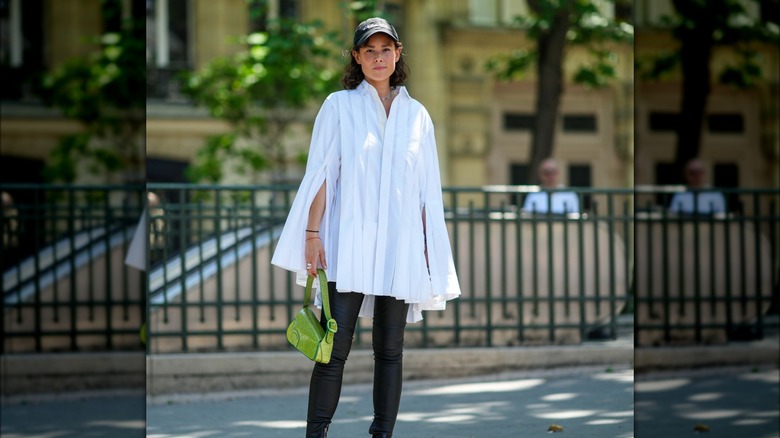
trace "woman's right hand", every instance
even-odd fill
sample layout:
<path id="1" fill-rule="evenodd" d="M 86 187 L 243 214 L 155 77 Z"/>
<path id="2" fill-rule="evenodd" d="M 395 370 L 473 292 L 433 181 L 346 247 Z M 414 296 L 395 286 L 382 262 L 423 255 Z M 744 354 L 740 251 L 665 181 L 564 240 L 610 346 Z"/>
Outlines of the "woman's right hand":
<path id="1" fill-rule="evenodd" d="M 327 269 L 327 262 L 326 262 L 324 246 L 320 238 L 308 238 L 305 242 L 305 258 L 307 266 L 306 272 L 311 276 L 316 277 L 317 273 L 317 269 L 321 266 L 322 268 Z"/>

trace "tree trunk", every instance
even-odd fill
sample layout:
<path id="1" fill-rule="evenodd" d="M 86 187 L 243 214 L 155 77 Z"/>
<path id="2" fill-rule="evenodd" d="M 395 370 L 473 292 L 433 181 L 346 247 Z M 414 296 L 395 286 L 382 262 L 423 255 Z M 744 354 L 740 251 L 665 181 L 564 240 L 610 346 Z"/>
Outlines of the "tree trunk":
<path id="1" fill-rule="evenodd" d="M 537 67 L 537 88 L 535 108 L 535 117 L 532 135 L 530 153 L 529 183 L 534 184 L 539 183 L 538 170 L 542 160 L 552 156 L 554 149 L 556 123 L 563 85 L 563 56 L 566 40 L 566 35 L 570 26 L 569 20 L 570 8 L 568 4 L 562 4 L 561 9 L 555 14 L 551 27 L 537 39 L 538 58 Z M 529 2 L 529 6 L 536 9 L 536 2 Z"/>
<path id="2" fill-rule="evenodd" d="M 682 27 L 678 29 L 678 37 L 681 43 L 680 53 L 682 76 L 682 99 L 677 128 L 677 141 L 675 151 L 675 176 L 680 183 L 684 183 L 683 170 L 686 163 L 700 154 L 701 138 L 706 108 L 711 86 L 710 71 L 710 61 L 714 42 L 713 35 L 715 24 L 713 19 L 706 14 L 697 14 L 696 6 L 687 0 L 674 0 L 674 5 L 680 15 L 695 18 L 693 27 Z"/>

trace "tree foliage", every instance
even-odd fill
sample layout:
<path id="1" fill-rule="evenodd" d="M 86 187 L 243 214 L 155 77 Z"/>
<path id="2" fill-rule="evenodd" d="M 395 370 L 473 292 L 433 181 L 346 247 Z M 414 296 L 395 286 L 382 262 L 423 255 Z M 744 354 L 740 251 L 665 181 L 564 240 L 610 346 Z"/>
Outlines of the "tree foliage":
<path id="1" fill-rule="evenodd" d="M 554 132 L 559 104 L 564 82 L 562 68 L 567 48 L 576 46 L 587 47 L 588 59 L 578 66 L 569 80 L 574 83 L 593 88 L 605 87 L 617 75 L 616 68 L 617 57 L 610 48 L 610 44 L 630 44 L 633 40 L 633 28 L 631 24 L 605 16 L 594 1 L 587 0 L 527 0 L 530 12 L 527 16 L 515 16 L 514 23 L 535 43 L 530 49 L 518 49 L 509 54 L 499 56 L 489 59 L 486 68 L 495 73 L 499 80 L 511 81 L 523 78 L 532 67 L 536 66 L 537 78 L 536 108 L 529 161 L 531 182 L 537 181 L 539 164 L 545 158 L 553 155 L 554 143 Z"/>
<path id="2" fill-rule="evenodd" d="M 360 1 L 346 1 L 341 4 L 342 8 L 346 10 L 347 15 L 355 22 L 355 25 L 369 18 L 376 17 L 388 18 L 383 10 L 379 6 L 377 0 L 364 0 Z"/>
<path id="3" fill-rule="evenodd" d="M 752 18 L 748 13 L 745 2 L 741 0 L 672 0 L 675 15 L 663 17 L 661 24 L 671 29 L 673 37 L 680 43 L 676 48 L 658 53 L 637 61 L 638 76 L 645 81 L 663 80 L 673 72 L 680 71 L 682 78 L 682 97 L 678 127 L 675 159 L 676 175 L 682 180 L 682 168 L 687 161 L 699 155 L 701 144 L 701 133 L 713 76 L 722 84 L 742 89 L 754 87 L 763 76 L 760 54 L 755 43 L 760 41 L 776 44 L 780 41 L 778 24 L 764 18 Z M 727 48 L 733 52 L 737 61 L 729 63 L 713 75 L 712 68 L 712 55 L 715 48 Z M 759 7 L 772 3 L 777 7 L 776 0 L 769 1 L 749 0 Z"/>
<path id="4" fill-rule="evenodd" d="M 226 121 L 231 127 L 231 132 L 210 137 L 198 152 L 195 162 L 188 170 L 189 179 L 196 181 L 220 182 L 227 171 L 257 176 L 261 171 L 272 170 L 277 181 L 283 174 L 287 158 L 283 143 L 284 137 L 292 123 L 296 121 L 302 109 L 315 98 L 324 96 L 335 89 L 338 83 L 338 73 L 332 66 L 335 57 L 332 42 L 335 34 L 323 32 L 321 22 L 299 23 L 289 19 L 280 19 L 269 22 L 267 31 L 252 33 L 239 39 L 247 48 L 232 56 L 214 60 L 198 71 L 185 76 L 183 91 L 199 105 L 205 106 L 213 117 Z M 233 168 L 226 168 L 225 162 L 237 163 Z"/>
<path id="5" fill-rule="evenodd" d="M 589 63 L 579 65 L 572 77 L 572 82 L 592 87 L 603 87 L 616 76 L 615 66 L 616 60 L 615 54 L 605 47 L 605 43 L 630 43 L 633 39 L 633 28 L 630 24 L 605 17 L 594 2 L 586 0 L 529 0 L 530 15 L 514 17 L 514 24 L 525 31 L 528 37 L 537 42 L 549 37 L 558 25 L 565 30 L 565 45 L 587 47 L 589 55 L 593 55 Z M 544 47 L 537 44 L 529 50 L 519 48 L 510 54 L 494 57 L 488 63 L 488 69 L 496 72 L 498 78 L 504 80 L 522 79 L 531 67 L 537 63 Z"/>
<path id="6" fill-rule="evenodd" d="M 52 152 L 44 172 L 45 178 L 50 181 L 73 182 L 77 176 L 78 162 L 87 162 L 89 171 L 94 174 L 102 174 L 107 179 L 112 173 L 122 170 L 128 171 L 127 180 L 143 180 L 144 154 L 142 136 L 145 125 L 145 44 L 142 24 L 131 18 L 124 20 L 119 31 L 105 33 L 94 40 L 100 48 L 89 56 L 70 60 L 44 76 L 41 96 L 46 103 L 61 110 L 65 116 L 79 121 L 84 127 L 84 132 L 64 136 Z M 103 0 L 103 16 L 119 13 L 122 4 L 116 0 Z"/>

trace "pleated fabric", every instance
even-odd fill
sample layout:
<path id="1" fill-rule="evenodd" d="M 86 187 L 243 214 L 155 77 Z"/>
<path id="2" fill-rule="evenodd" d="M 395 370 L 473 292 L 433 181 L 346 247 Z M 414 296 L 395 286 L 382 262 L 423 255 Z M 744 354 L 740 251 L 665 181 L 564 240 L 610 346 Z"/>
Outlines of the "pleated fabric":
<path id="1" fill-rule="evenodd" d="M 297 273 L 297 284 L 305 285 L 305 233 L 310 205 L 324 182 L 327 188 L 326 209 L 319 229 L 326 253 L 328 280 L 336 282 L 339 292 L 359 292 L 366 295 L 360 313 L 360 317 L 373 317 L 374 296 L 392 296 L 410 304 L 406 322 L 421 321 L 425 310 L 444 310 L 447 301 L 460 296 L 460 291 L 444 216 L 438 158 L 432 121 L 424 106 L 409 96 L 405 87 L 399 87 L 388 117 L 375 89 L 365 81 L 357 89 L 334 92 L 325 101 L 315 121 L 306 172 L 298 190 L 272 259 L 272 264 Z M 426 267 L 425 255 L 426 239 L 430 264 Z M 316 296 L 316 305 L 321 306 L 320 291 Z"/>

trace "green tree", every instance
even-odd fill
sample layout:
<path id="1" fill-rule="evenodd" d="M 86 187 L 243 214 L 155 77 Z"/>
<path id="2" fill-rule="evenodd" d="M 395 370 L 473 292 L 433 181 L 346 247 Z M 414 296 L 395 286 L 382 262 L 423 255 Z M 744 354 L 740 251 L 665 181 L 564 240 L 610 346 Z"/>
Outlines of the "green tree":
<path id="1" fill-rule="evenodd" d="M 364 0 L 360 1 L 349 1 L 341 3 L 341 7 L 346 10 L 347 15 L 351 18 L 355 25 L 369 18 L 376 17 L 380 17 L 388 19 L 387 14 L 381 9 L 379 7 L 376 0 Z"/>
<path id="2" fill-rule="evenodd" d="M 499 80 L 512 80 L 521 78 L 535 65 L 537 78 L 536 89 L 535 116 L 533 126 L 529 162 L 529 175 L 532 183 L 538 181 L 538 168 L 543 159 L 553 155 L 555 140 L 555 126 L 564 85 L 563 63 L 568 48 L 574 46 L 587 47 L 588 61 L 578 66 L 571 80 L 575 83 L 595 88 L 606 86 L 616 75 L 616 57 L 609 47 L 609 43 L 631 43 L 633 39 L 633 26 L 629 23 L 606 17 L 592 0 L 527 0 L 529 15 L 515 17 L 514 22 L 535 43 L 530 50 L 519 49 L 509 54 L 492 58 L 487 65 L 488 70 L 495 72 Z"/>
<path id="3" fill-rule="evenodd" d="M 210 137 L 198 152 L 195 161 L 188 170 L 188 177 L 194 181 L 220 182 L 227 170 L 255 177 L 262 171 L 271 170 L 273 181 L 280 181 L 284 176 L 287 158 L 283 140 L 290 127 L 298 118 L 302 109 L 315 98 L 324 96 L 337 88 L 339 74 L 332 66 L 335 58 L 332 44 L 335 34 L 323 32 L 321 22 L 299 23 L 289 19 L 280 19 L 269 22 L 266 32 L 253 33 L 239 39 L 247 48 L 233 56 L 214 60 L 198 71 L 186 75 L 183 91 L 198 104 L 205 106 L 213 117 L 226 121 L 231 127 L 231 132 Z M 232 169 L 227 169 L 226 162 L 236 163 Z"/>
<path id="4" fill-rule="evenodd" d="M 663 23 L 672 29 L 672 34 L 680 43 L 676 49 L 658 54 L 648 59 L 638 60 L 640 78 L 646 80 L 659 80 L 672 71 L 679 69 L 682 77 L 681 90 L 682 95 L 675 153 L 675 175 L 682 180 L 682 169 L 685 163 L 699 154 L 706 107 L 712 84 L 712 53 L 718 47 L 728 47 L 737 53 L 739 62 L 727 65 L 717 73 L 717 81 L 742 89 L 753 87 L 763 75 L 760 65 L 760 57 L 754 43 L 758 41 L 778 43 L 778 24 L 764 19 L 753 19 L 747 13 L 744 0 L 671 0 L 676 15 L 663 17 Z M 769 11 L 771 5 L 777 11 L 778 0 L 748 0 Z"/>
<path id="5" fill-rule="evenodd" d="M 64 136 L 52 152 L 44 171 L 45 178 L 51 181 L 72 182 L 77 178 L 77 163 L 86 162 L 91 173 L 103 175 L 107 181 L 116 171 L 124 171 L 123 182 L 138 182 L 144 179 L 143 171 L 145 162 L 143 139 L 145 124 L 145 45 L 143 23 L 136 19 L 129 18 L 122 21 L 121 28 L 116 32 L 107 32 L 95 39 L 99 50 L 89 56 L 70 60 L 43 77 L 42 97 L 47 104 L 59 108 L 65 116 L 79 121 L 85 129 L 80 133 Z M 121 12 L 121 0 L 103 0 L 104 21 Z"/>

